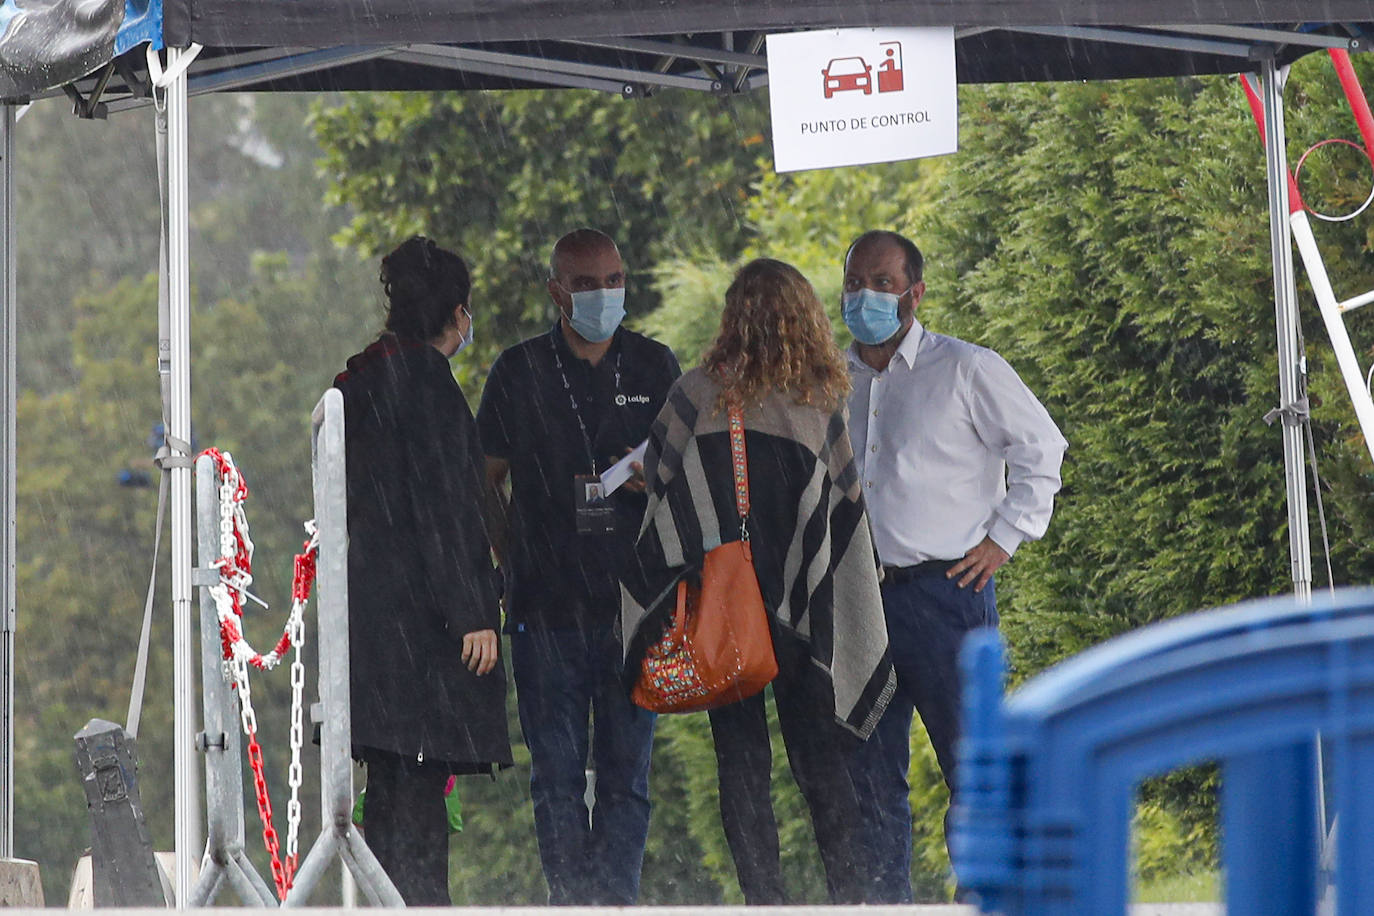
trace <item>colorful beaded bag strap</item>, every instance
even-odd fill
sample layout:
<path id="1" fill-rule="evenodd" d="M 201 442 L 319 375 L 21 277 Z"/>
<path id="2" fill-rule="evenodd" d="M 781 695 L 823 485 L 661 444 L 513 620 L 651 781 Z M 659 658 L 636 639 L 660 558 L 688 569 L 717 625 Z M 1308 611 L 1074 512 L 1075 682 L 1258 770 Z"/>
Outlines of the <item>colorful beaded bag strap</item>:
<path id="1" fill-rule="evenodd" d="M 747 524 L 750 508 L 748 471 L 742 408 L 732 403 L 728 411 L 728 419 L 735 487 L 735 499 L 740 521 L 741 540 L 749 541 Z"/>

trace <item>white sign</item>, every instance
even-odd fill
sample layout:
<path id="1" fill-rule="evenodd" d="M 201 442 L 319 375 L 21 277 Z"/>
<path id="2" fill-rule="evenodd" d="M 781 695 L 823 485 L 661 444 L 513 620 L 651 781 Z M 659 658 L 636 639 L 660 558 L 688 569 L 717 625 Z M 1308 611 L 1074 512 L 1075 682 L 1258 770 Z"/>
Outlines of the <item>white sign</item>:
<path id="1" fill-rule="evenodd" d="M 957 151 L 957 99 L 953 28 L 847 29 L 768 35 L 767 51 L 775 165 L 778 172 L 895 161 L 946 154 Z"/>

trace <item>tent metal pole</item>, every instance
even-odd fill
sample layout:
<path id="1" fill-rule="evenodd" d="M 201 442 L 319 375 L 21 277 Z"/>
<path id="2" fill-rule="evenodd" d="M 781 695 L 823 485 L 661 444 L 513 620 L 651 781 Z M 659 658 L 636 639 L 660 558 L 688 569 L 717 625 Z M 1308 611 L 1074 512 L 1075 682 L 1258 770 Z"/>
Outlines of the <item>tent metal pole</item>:
<path id="1" fill-rule="evenodd" d="M 190 905 L 192 860 L 200 850 L 198 822 L 199 795 L 194 748 L 194 712 L 197 704 L 193 668 L 195 661 L 192 612 L 192 518 L 191 495 L 192 469 L 185 459 L 171 467 L 171 511 L 172 605 L 174 627 L 174 744 L 176 899 L 179 910 Z M 172 456 L 189 458 L 191 437 L 189 230 L 189 146 L 187 78 L 184 72 L 167 86 L 168 138 L 168 282 L 171 349 L 170 383 L 171 405 L 167 443 Z M 184 50 L 168 49 L 168 69 L 174 69 Z"/>
<path id="2" fill-rule="evenodd" d="M 3 274 L 0 278 L 0 394 L 4 407 L 0 423 L 0 450 L 3 454 L 3 477 L 0 483 L 0 661 L 0 775 L 0 859 L 13 858 L 14 802 L 14 711 L 16 601 L 16 509 L 17 461 L 16 457 L 17 355 L 17 305 L 14 196 L 14 136 L 16 108 L 11 103 L 0 106 L 0 268 Z"/>
<path id="3" fill-rule="evenodd" d="M 1271 56 L 1262 61 L 1260 75 L 1262 104 L 1264 108 L 1266 164 L 1268 191 L 1281 406 L 1295 405 L 1301 395 L 1306 358 L 1298 346 L 1298 315 L 1289 213 L 1289 193 L 1282 94 L 1285 79 Z M 1281 425 L 1287 495 L 1291 572 L 1295 596 L 1302 601 L 1310 601 L 1312 578 L 1302 420 L 1286 411 Z"/>

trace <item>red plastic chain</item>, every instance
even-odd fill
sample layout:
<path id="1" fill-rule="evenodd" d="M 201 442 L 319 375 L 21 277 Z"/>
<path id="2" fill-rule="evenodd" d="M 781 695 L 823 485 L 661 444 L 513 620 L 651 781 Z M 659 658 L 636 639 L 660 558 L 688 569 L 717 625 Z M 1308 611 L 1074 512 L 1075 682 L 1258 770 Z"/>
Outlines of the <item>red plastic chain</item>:
<path id="1" fill-rule="evenodd" d="M 247 731 L 248 742 L 247 751 L 254 782 L 258 811 L 263 827 L 263 839 L 270 858 L 271 869 L 278 897 L 284 901 L 293 883 L 297 859 L 293 854 L 283 863 L 280 851 L 280 840 L 273 822 L 273 812 L 266 780 L 262 751 L 254 730 Z M 308 540 L 303 547 L 304 555 L 295 558 L 292 588 L 293 597 L 302 592 L 308 597 L 315 572 L 315 555 Z M 244 533 L 236 526 L 234 530 L 235 549 L 234 556 L 221 558 L 222 575 L 235 571 L 250 575 L 252 563 Z M 215 462 L 219 478 L 223 480 L 231 474 L 235 482 L 234 499 L 241 501 L 249 495 L 246 480 L 219 449 L 210 448 L 204 451 Z M 221 626 L 221 640 L 224 659 L 233 659 L 233 644 L 240 638 L 242 631 L 233 620 L 224 620 Z M 235 617 L 242 618 L 243 598 L 239 590 L 230 587 L 229 592 Z M 290 634 L 284 633 L 276 648 L 279 657 L 291 647 Z M 256 667 L 264 667 L 260 656 L 249 662 Z"/>
<path id="2" fill-rule="evenodd" d="M 291 886 L 294 875 L 294 861 L 289 873 L 281 861 L 278 835 L 273 825 L 273 814 L 265 777 L 263 760 L 260 746 L 256 738 L 256 732 L 251 732 L 247 748 L 251 768 L 253 773 L 258 810 L 263 826 L 263 838 L 270 857 L 271 870 L 279 899 L 284 901 Z"/>
<path id="3" fill-rule="evenodd" d="M 232 473 L 236 479 L 235 499 L 241 501 L 247 498 L 249 492 L 245 479 L 241 473 L 234 474 L 235 469 L 233 465 L 219 449 L 210 447 L 201 454 L 208 456 L 215 462 L 218 478 L 222 481 Z M 236 528 L 234 532 L 235 540 L 235 554 L 231 557 L 222 557 L 219 561 L 226 570 L 235 570 L 243 572 L 251 572 L 251 560 L 243 534 Z M 243 600 L 242 594 L 236 589 L 230 588 L 229 593 L 235 615 L 242 618 Z M 222 642 L 225 660 L 232 658 L 231 646 L 232 642 L 228 635 L 222 633 Z"/>
<path id="4" fill-rule="evenodd" d="M 293 565 L 292 598 L 304 601 L 309 600 L 317 569 L 317 550 L 308 539 L 303 545 L 302 553 L 295 555 Z"/>

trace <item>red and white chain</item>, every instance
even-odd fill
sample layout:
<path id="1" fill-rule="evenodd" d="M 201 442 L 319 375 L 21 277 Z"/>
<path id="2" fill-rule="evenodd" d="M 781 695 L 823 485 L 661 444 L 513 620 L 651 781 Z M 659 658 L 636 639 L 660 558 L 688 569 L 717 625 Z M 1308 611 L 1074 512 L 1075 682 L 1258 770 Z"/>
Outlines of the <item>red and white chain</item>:
<path id="1" fill-rule="evenodd" d="M 303 698 L 305 678 L 302 650 L 305 641 L 304 611 L 315 577 L 318 538 L 313 520 L 304 525 L 309 537 L 293 563 L 292 606 L 282 637 L 267 655 L 254 651 L 243 636 L 241 625 L 243 598 L 252 582 L 252 545 L 243 506 L 248 494 L 247 484 L 228 453 L 209 448 L 206 452 L 216 463 L 220 476 L 220 558 L 214 565 L 220 569 L 220 583 L 210 589 L 219 621 L 226 677 L 237 691 L 241 706 L 241 726 L 248 739 L 248 753 L 263 832 L 278 896 L 284 900 L 293 880 L 298 858 L 298 839 L 301 810 L 299 790 L 304 778 L 300 758 L 303 745 Z M 266 782 L 249 679 L 250 667 L 269 671 L 277 666 L 288 649 L 295 647 L 291 666 L 292 708 L 288 778 L 291 795 L 287 811 L 288 824 L 285 863 L 282 859 Z"/>
<path id="2" fill-rule="evenodd" d="M 298 794 L 303 781 L 301 753 L 304 742 L 303 732 L 305 671 L 302 653 L 305 640 L 304 609 L 309 599 L 316 573 L 316 561 L 318 553 L 318 534 L 314 519 L 304 523 L 308 536 L 301 553 L 296 555 L 293 562 L 292 608 L 287 627 L 287 634 L 294 649 L 290 672 L 291 693 L 290 762 L 288 769 L 288 781 L 290 796 L 287 809 L 288 825 L 286 848 L 286 866 L 289 884 L 295 872 L 298 859 L 298 839 L 302 810 Z"/>

